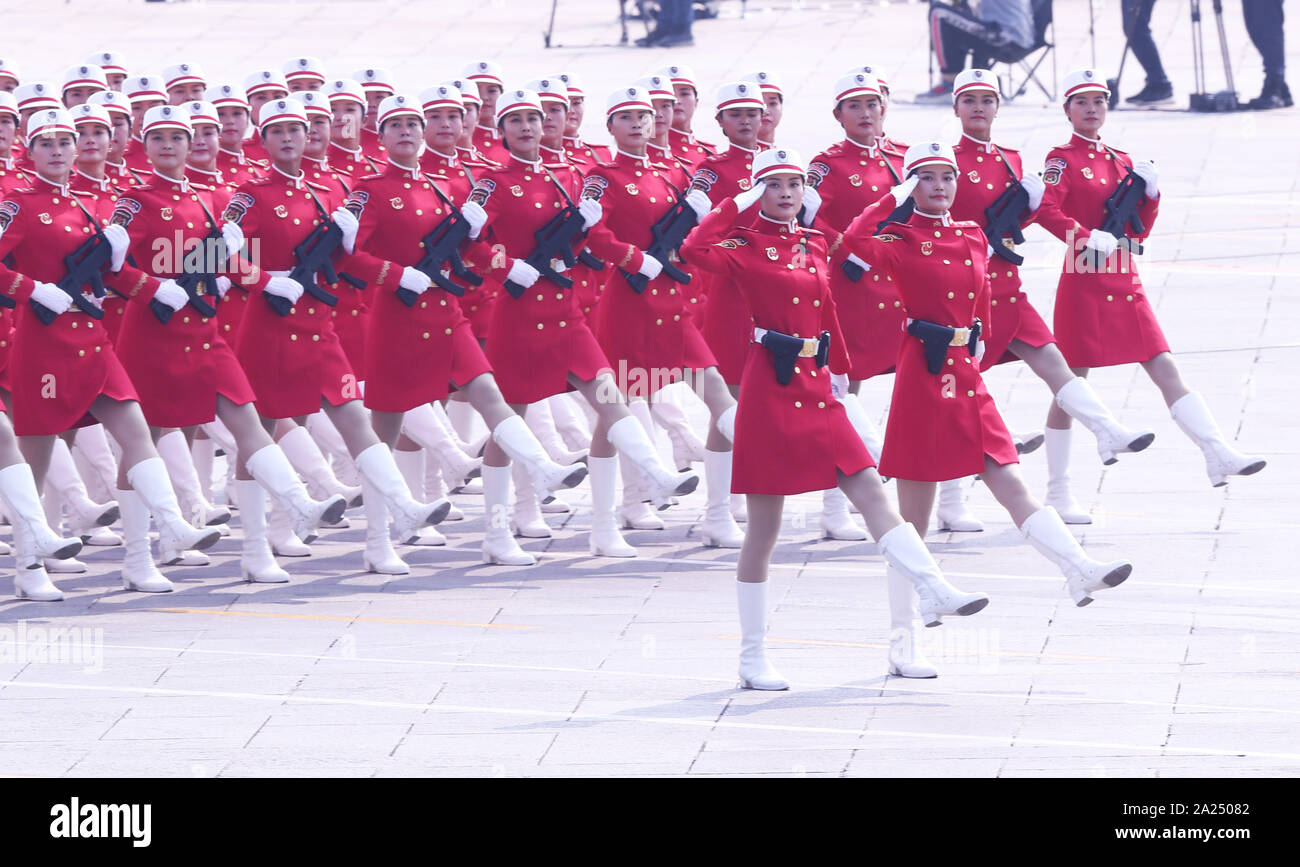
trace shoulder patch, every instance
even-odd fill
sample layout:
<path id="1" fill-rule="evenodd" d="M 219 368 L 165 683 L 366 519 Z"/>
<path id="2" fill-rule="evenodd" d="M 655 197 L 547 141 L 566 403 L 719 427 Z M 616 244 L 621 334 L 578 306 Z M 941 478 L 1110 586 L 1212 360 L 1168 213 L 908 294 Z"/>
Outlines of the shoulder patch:
<path id="1" fill-rule="evenodd" d="M 809 185 L 816 189 L 831 172 L 831 166 L 826 162 L 819 160 L 810 163 L 808 171 L 808 177 Z"/>
<path id="2" fill-rule="evenodd" d="M 239 224 L 249 209 L 255 204 L 254 196 L 244 192 L 237 192 L 232 195 L 222 216 L 223 222 L 232 222 Z"/>
<path id="3" fill-rule="evenodd" d="M 3 232 L 18 214 L 20 210 L 19 203 L 7 199 L 0 202 L 0 232 Z"/>
<path id="4" fill-rule="evenodd" d="M 114 210 L 110 217 L 110 224 L 128 227 L 134 218 L 142 209 L 142 205 L 137 199 L 130 197 L 121 197 L 115 204 Z"/>
<path id="5" fill-rule="evenodd" d="M 696 170 L 692 178 L 691 188 L 700 190 L 707 193 L 712 189 L 713 185 L 717 183 L 718 179 L 717 173 L 705 167 L 702 166 Z"/>
<path id="6" fill-rule="evenodd" d="M 716 246 L 728 249 L 737 249 L 740 247 L 748 245 L 748 241 L 746 239 L 737 237 L 738 238 L 730 238 L 717 243 Z"/>
<path id="7" fill-rule="evenodd" d="M 610 183 L 608 179 L 602 176 L 593 174 L 585 179 L 582 189 L 580 194 L 581 198 L 589 198 L 599 201 L 608 187 Z"/>
<path id="8" fill-rule="evenodd" d="M 354 189 L 347 197 L 344 203 L 344 207 L 359 219 L 370 197 L 369 192 L 359 189 Z"/>
<path id="9" fill-rule="evenodd" d="M 1068 164 L 1066 160 L 1058 157 L 1054 157 L 1047 160 L 1044 170 L 1043 177 L 1044 183 L 1052 185 L 1058 185 L 1062 173 Z"/>
<path id="10" fill-rule="evenodd" d="M 490 178 L 480 178 L 474 185 L 468 197 L 468 201 L 472 201 L 481 206 L 485 205 L 492 195 L 496 188 L 496 181 Z"/>
<path id="11" fill-rule="evenodd" d="M 875 237 L 882 241 L 887 242 L 902 240 L 902 236 L 891 233 L 885 233 L 875 236 Z"/>

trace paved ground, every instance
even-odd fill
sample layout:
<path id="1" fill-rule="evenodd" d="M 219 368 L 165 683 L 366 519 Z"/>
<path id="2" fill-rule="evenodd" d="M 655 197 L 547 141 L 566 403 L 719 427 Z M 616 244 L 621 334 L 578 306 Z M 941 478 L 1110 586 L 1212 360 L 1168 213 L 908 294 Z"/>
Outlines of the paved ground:
<path id="1" fill-rule="evenodd" d="M 0 773 L 18 775 L 495 775 L 1246 776 L 1295 774 L 1300 597 L 1292 575 L 1300 421 L 1291 366 L 1300 358 L 1300 304 L 1288 288 L 1300 274 L 1300 205 L 1294 149 L 1300 118 L 1295 111 L 1215 117 L 1169 112 L 1115 113 L 1107 138 L 1160 164 L 1164 203 L 1142 274 L 1187 378 L 1203 392 L 1227 431 L 1271 461 L 1265 473 L 1212 490 L 1198 452 L 1179 432 L 1138 368 L 1102 370 L 1093 382 L 1125 422 L 1157 431 L 1154 447 L 1103 470 L 1083 436 L 1076 440 L 1077 489 L 1095 517 L 1078 535 L 1096 556 L 1125 555 L 1136 564 L 1133 579 L 1084 610 L 1070 606 L 1060 578 L 1024 543 L 981 485 L 969 492 L 985 534 L 929 538 L 938 559 L 955 582 L 993 594 L 985 613 L 926 633 L 943 677 L 926 682 L 884 678 L 887 629 L 882 563 L 873 544 L 816 542 L 816 496 L 797 498 L 775 559 L 770 651 L 795 688 L 779 694 L 737 691 L 733 554 L 702 549 L 689 531 L 703 504 L 698 493 L 667 514 L 669 530 L 630 534 L 642 557 L 628 562 L 587 557 L 585 489 L 551 540 L 528 542 L 542 565 L 520 570 L 478 565 L 481 497 L 459 498 L 471 520 L 448 527 L 449 547 L 408 552 L 415 574 L 392 580 L 360 571 L 361 528 L 329 534 L 307 561 L 286 561 L 293 585 L 251 588 L 238 579 L 236 542 L 222 541 L 211 568 L 171 571 L 180 592 L 162 597 L 121 593 L 115 580 L 120 548 L 89 553 L 90 573 L 60 580 L 69 597 L 61 604 L 0 602 Z M 542 49 L 546 3 L 496 0 L 476 5 L 492 23 L 480 30 L 413 2 L 0 5 L 10 46 L 26 70 L 56 76 L 66 62 L 108 45 L 153 68 L 187 58 L 234 75 L 303 50 L 326 56 L 333 71 L 386 62 L 411 89 L 439 80 L 479 53 L 501 59 L 513 76 L 577 69 L 595 95 L 671 57 L 619 48 Z M 926 88 L 926 35 L 917 5 L 752 3 L 748 20 L 698 24 L 696 48 L 674 52 L 711 84 L 770 59 L 789 84 L 784 140 L 810 152 L 834 138 L 826 92 L 840 71 L 862 61 L 882 64 L 900 96 Z M 1034 95 L 1004 109 L 998 139 L 1024 148 L 1031 165 L 1066 134 L 1057 107 Z M 1022 366 L 1003 367 L 988 378 L 1012 428 L 1040 427 L 1049 394 Z M 571 45 L 617 38 L 611 2 L 562 2 L 556 38 Z M 1189 37 L 1183 4 L 1158 4 L 1154 29 L 1178 87 L 1190 83 Z M 1026 278 L 1033 301 L 1049 314 L 1059 260 L 1058 244 L 1032 229 Z M 1090 63 L 1086 5 L 1058 2 L 1060 71 Z M 890 129 L 905 139 L 954 134 L 944 111 L 896 104 Z M 1227 22 L 1241 90 L 1253 97 L 1260 77 L 1235 4 Z M 32 659 L 42 629 L 60 629 L 85 642 L 79 658 Z M 1118 6 L 1098 7 L 1098 68 L 1119 57 Z M 1046 474 L 1041 452 L 1025 459 L 1024 474 L 1040 490 Z M 888 382 L 869 388 L 868 406 L 883 408 Z M 576 23 L 599 9 L 599 28 Z M 1141 86 L 1131 64 L 1125 92 Z"/>

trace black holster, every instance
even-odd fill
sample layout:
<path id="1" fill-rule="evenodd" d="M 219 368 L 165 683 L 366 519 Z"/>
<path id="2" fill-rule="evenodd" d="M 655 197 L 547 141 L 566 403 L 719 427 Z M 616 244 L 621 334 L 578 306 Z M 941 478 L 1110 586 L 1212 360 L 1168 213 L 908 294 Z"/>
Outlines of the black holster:
<path id="1" fill-rule="evenodd" d="M 943 371 L 944 365 L 956 328 L 914 318 L 907 326 L 907 332 L 922 341 L 927 369 L 931 374 L 938 375 Z M 966 347 L 972 357 L 976 354 L 981 328 L 980 320 L 976 319 L 970 329 L 970 337 Z"/>
<path id="2" fill-rule="evenodd" d="M 796 364 L 804 347 L 805 339 L 796 337 L 767 329 L 760 343 L 771 353 L 778 383 L 784 386 L 791 382 Z M 813 360 L 818 368 L 826 365 L 829 355 L 830 333 L 824 330 L 819 336 L 817 349 Z"/>

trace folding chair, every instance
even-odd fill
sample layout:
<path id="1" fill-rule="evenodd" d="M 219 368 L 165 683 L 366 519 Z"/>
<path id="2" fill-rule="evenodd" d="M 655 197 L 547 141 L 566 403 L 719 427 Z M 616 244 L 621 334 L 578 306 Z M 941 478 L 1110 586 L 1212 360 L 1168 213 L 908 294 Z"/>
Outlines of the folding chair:
<path id="1" fill-rule="evenodd" d="M 1003 99 L 1008 102 L 1025 95 L 1031 83 L 1035 85 L 1051 100 L 1056 100 L 1057 78 L 1052 0 L 1032 0 L 1031 5 L 1034 21 L 1035 45 L 1027 50 L 1015 45 L 1013 52 L 1006 52 L 996 58 L 997 62 L 1007 64 L 1006 77 L 998 76 Z M 1050 54 L 1051 60 L 1051 89 L 1047 87 L 1038 76 L 1038 70 Z M 1017 67 L 1025 74 L 1017 89 L 1015 82 Z"/>

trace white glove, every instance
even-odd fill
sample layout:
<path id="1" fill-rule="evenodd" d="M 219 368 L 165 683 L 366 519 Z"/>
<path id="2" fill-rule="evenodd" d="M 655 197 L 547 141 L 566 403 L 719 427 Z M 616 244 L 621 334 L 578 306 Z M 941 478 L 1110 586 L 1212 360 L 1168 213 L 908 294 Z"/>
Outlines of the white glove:
<path id="1" fill-rule="evenodd" d="M 1158 199 L 1159 195 L 1157 182 L 1158 174 L 1154 164 L 1149 161 L 1143 160 L 1137 162 L 1134 166 L 1133 171 L 1146 182 L 1146 197 L 1153 199 Z"/>
<path id="2" fill-rule="evenodd" d="M 427 290 L 431 285 L 431 281 L 428 276 L 421 271 L 411 266 L 405 266 L 398 284 L 402 287 L 417 294 L 421 294 Z"/>
<path id="3" fill-rule="evenodd" d="M 109 243 L 112 251 L 111 256 L 111 270 L 116 273 L 123 267 L 130 243 L 129 236 L 124 227 L 118 224 L 114 224 L 104 228 L 103 232 Z"/>
<path id="4" fill-rule="evenodd" d="M 525 261 L 520 259 L 514 259 L 507 277 L 509 281 L 525 288 L 531 287 L 539 278 L 539 272 Z"/>
<path id="5" fill-rule="evenodd" d="M 31 298 L 38 303 L 57 314 L 61 314 L 67 311 L 73 303 L 71 296 L 54 284 L 41 282 L 37 282 L 34 287 Z"/>
<path id="6" fill-rule="evenodd" d="M 815 188 L 805 185 L 803 189 L 803 205 L 802 222 L 811 225 L 822 203 L 822 198 Z"/>
<path id="7" fill-rule="evenodd" d="M 584 198 L 579 201 L 577 207 L 584 220 L 583 226 L 584 230 L 588 230 L 598 222 L 599 222 L 603 214 L 603 208 L 597 200 L 588 198 Z"/>
<path id="8" fill-rule="evenodd" d="M 188 297 L 184 289 L 174 279 L 165 279 L 154 293 L 154 298 L 169 307 L 174 311 L 178 311 L 187 303 Z"/>
<path id="9" fill-rule="evenodd" d="M 985 341 L 982 339 L 978 339 L 976 346 L 976 350 L 974 356 L 975 361 L 977 365 L 981 363 L 985 353 Z"/>
<path id="10" fill-rule="evenodd" d="M 289 300 L 291 304 L 296 304 L 305 291 L 303 286 L 297 281 L 287 277 L 271 276 L 264 291 Z"/>
<path id="11" fill-rule="evenodd" d="M 914 174 L 901 183 L 891 188 L 890 193 L 893 196 L 896 206 L 901 205 L 910 195 L 919 182 L 919 178 Z"/>
<path id="12" fill-rule="evenodd" d="M 830 378 L 832 395 L 837 399 L 842 399 L 845 395 L 849 393 L 849 382 L 847 374 L 840 374 L 832 373 Z"/>
<path id="13" fill-rule="evenodd" d="M 1021 179 L 1021 185 L 1025 190 L 1028 195 L 1029 207 L 1029 211 L 1036 211 L 1041 203 L 1045 187 L 1043 180 L 1037 173 L 1029 172 L 1024 175 Z"/>
<path id="14" fill-rule="evenodd" d="M 698 219 L 702 220 L 713 208 L 712 204 L 707 194 L 701 190 L 693 189 L 686 194 L 685 199 L 686 204 L 694 210 Z"/>
<path id="15" fill-rule="evenodd" d="M 639 273 L 652 280 L 659 276 L 663 269 L 662 263 L 652 256 L 643 252 L 643 261 L 639 269 Z"/>
<path id="16" fill-rule="evenodd" d="M 222 225 L 221 231 L 228 256 L 234 256 L 242 250 L 245 244 L 245 237 L 241 227 L 237 224 L 232 222 L 227 222 Z"/>
<path id="17" fill-rule="evenodd" d="M 850 253 L 846 259 L 861 268 L 862 268 L 865 273 L 871 270 L 871 266 L 855 254 Z"/>
<path id="18" fill-rule="evenodd" d="M 749 190 L 736 195 L 734 199 L 738 212 L 743 212 L 753 206 L 761 198 L 765 188 L 765 182 L 759 181 Z"/>
<path id="19" fill-rule="evenodd" d="M 1085 243 L 1085 249 L 1094 250 L 1107 259 L 1116 251 L 1118 244 L 1118 238 L 1100 229 L 1095 229 L 1090 234 Z"/>
<path id="20" fill-rule="evenodd" d="M 459 207 L 461 213 L 469 224 L 469 238 L 474 240 L 478 238 L 488 219 L 486 211 L 477 202 L 467 201 Z"/>
<path id="21" fill-rule="evenodd" d="M 219 298 L 223 299 L 232 286 L 232 282 L 227 276 L 217 276 L 216 281 L 215 290 Z"/>
<path id="22" fill-rule="evenodd" d="M 342 234 L 342 246 L 347 253 L 352 254 L 354 250 L 356 237 L 359 226 L 359 222 L 353 214 L 345 208 L 339 207 L 331 214 L 330 219 L 340 230 Z"/>

